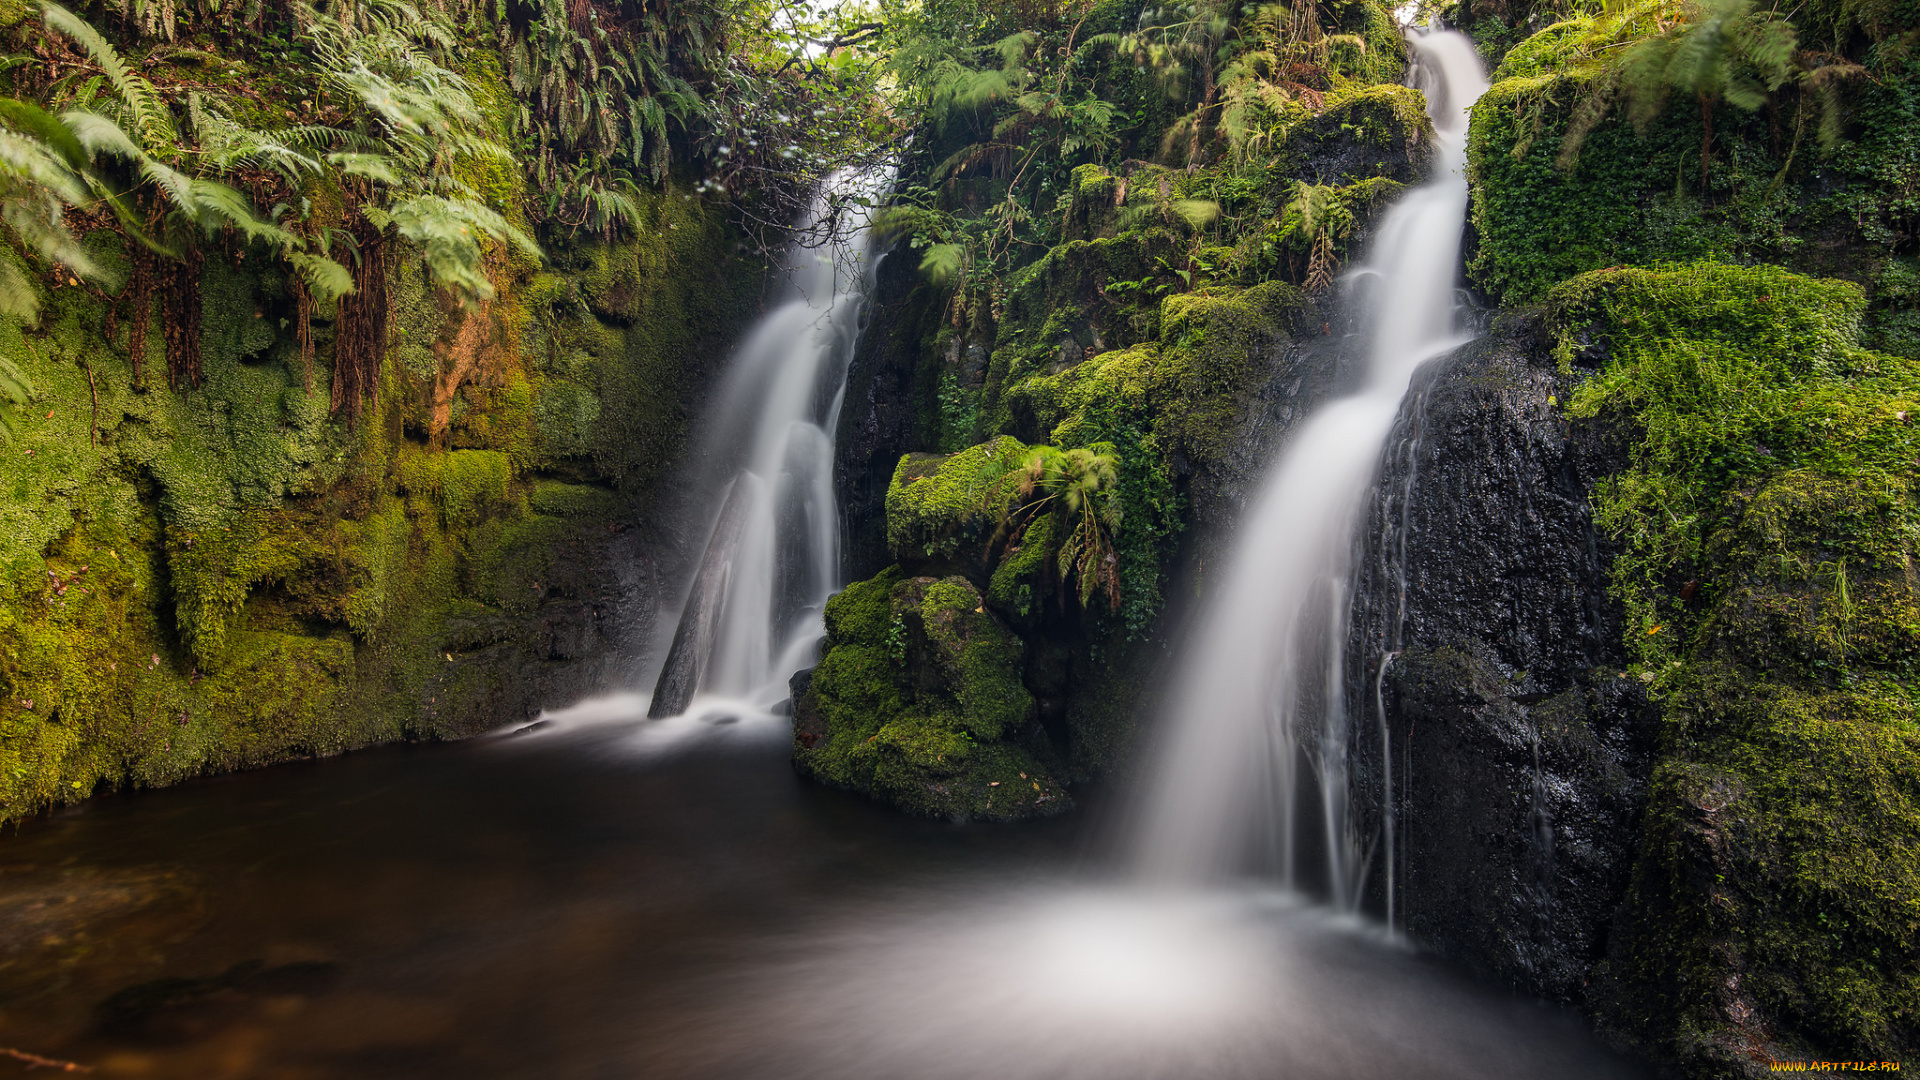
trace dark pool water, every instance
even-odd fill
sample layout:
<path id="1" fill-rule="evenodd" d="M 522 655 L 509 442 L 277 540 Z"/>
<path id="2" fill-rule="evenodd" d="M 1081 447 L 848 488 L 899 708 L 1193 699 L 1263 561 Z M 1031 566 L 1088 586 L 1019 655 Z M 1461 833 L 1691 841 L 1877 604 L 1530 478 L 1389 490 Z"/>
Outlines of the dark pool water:
<path id="1" fill-rule="evenodd" d="M 1150 895 L 1102 881 L 1076 819 L 1001 828 L 918 821 L 800 781 L 789 769 L 779 722 L 647 725 L 614 706 L 533 734 L 447 746 L 397 747 L 93 801 L 0 836 L 0 1046 L 90 1065 L 97 1077 L 238 1078 L 1081 1078 L 1639 1077 L 1643 1074 L 1599 1048 L 1573 1014 L 1477 987 L 1361 926 L 1262 891 Z M 0 1056 L 0 1075 L 50 1075 Z"/>

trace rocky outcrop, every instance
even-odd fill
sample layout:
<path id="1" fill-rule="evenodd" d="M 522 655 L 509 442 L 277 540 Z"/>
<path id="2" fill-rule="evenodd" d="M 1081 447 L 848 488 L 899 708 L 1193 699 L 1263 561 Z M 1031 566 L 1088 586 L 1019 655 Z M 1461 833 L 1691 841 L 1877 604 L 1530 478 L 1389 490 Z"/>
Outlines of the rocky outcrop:
<path id="1" fill-rule="evenodd" d="M 1493 979 L 1542 996 L 1573 1002 L 1606 948 L 1608 928 L 1626 889 L 1652 760 L 1655 718 L 1640 682 L 1625 676 L 1620 612 L 1605 594 L 1612 547 L 1593 528 L 1586 493 L 1619 459 L 1596 428 L 1571 426 L 1558 403 L 1568 384 L 1540 349 L 1538 317 L 1507 316 L 1489 335 L 1420 374 L 1392 434 L 1364 536 L 1351 636 L 1350 712 L 1356 725 L 1356 810 L 1372 829 L 1381 815 L 1380 709 L 1384 707 L 1397 835 L 1393 905 L 1398 919 L 1414 940 Z"/>

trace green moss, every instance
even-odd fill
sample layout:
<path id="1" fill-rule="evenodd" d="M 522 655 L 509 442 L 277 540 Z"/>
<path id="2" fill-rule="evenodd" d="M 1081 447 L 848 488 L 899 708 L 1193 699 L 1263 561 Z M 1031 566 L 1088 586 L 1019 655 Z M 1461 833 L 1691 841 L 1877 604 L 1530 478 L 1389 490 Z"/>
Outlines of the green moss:
<path id="1" fill-rule="evenodd" d="M 986 598 L 996 611 L 1016 620 L 1025 621 L 1035 614 L 1040 604 L 1052 591 L 1056 539 L 1054 515 L 1040 515 L 1024 532 L 1017 547 L 1007 552 L 994 569 Z"/>
<path id="2" fill-rule="evenodd" d="M 1336 14 L 1343 35 L 1359 39 L 1357 43 L 1337 39 L 1329 50 L 1328 69 L 1339 77 L 1372 84 L 1396 84 L 1405 73 L 1408 62 L 1408 52 L 1404 34 L 1390 4 L 1373 0 L 1335 5 L 1330 9 Z"/>
<path id="3" fill-rule="evenodd" d="M 889 548 L 901 559 L 978 559 L 1000 523 L 1001 509 L 1012 491 L 1004 479 L 1024 462 L 1029 447 L 1008 435 L 950 455 L 908 454 L 896 466 L 887 494 L 887 536 Z"/>
<path id="4" fill-rule="evenodd" d="M 1495 83 L 1514 78 L 1528 78 L 1555 74 L 1574 59 L 1580 40 L 1593 30 L 1594 19 L 1583 15 L 1555 22 L 1509 49 L 1489 79 Z"/>
<path id="5" fill-rule="evenodd" d="M 1333 125 L 1361 141 L 1381 149 L 1399 148 L 1411 152 L 1423 146 L 1432 136 L 1433 129 L 1424 92 L 1403 85 L 1392 77 L 1365 85 L 1344 87 L 1329 96 L 1321 123 Z"/>
<path id="6" fill-rule="evenodd" d="M 512 463 L 506 454 L 485 450 L 459 450 L 446 454 L 439 471 L 438 495 L 444 520 L 451 529 L 470 526 L 490 510 L 506 502 L 513 475 Z"/>
<path id="7" fill-rule="evenodd" d="M 540 364 L 562 362 L 575 368 L 568 377 L 593 396 L 591 401 L 578 392 L 543 409 L 540 432 L 554 452 L 590 459 L 593 469 L 628 492 L 648 492 L 666 475 L 684 446 L 691 402 L 707 371 L 687 358 L 724 356 L 739 328 L 750 324 L 760 293 L 759 267 L 733 256 L 738 237 L 720 212 L 704 207 L 671 187 L 644 201 L 648 226 L 633 239 L 614 246 L 587 246 L 566 255 L 565 287 L 544 290 L 533 299 L 542 301 L 522 346 L 545 344 Z M 562 416 L 572 426 L 570 433 L 553 425 Z"/>
<path id="8" fill-rule="evenodd" d="M 1474 107 L 1468 148 L 1475 246 L 1469 276 L 1491 295 L 1507 303 L 1537 299 L 1562 279 L 1604 267 L 1654 265 L 1703 259 L 1780 263 L 1803 272 L 1875 281 L 1892 260 L 1911 214 L 1907 194 L 1920 174 L 1920 83 L 1908 61 L 1880 53 L 1867 56 L 1870 79 L 1850 106 L 1849 137 L 1827 157 L 1814 148 L 1811 123 L 1786 132 L 1768 114 L 1718 110 L 1703 164 L 1704 132 L 1696 109 L 1670 107 L 1639 129 L 1615 106 L 1587 134 L 1572 163 L 1562 160 L 1565 134 L 1580 103 L 1602 91 L 1592 70 L 1555 71 L 1554 64 L 1573 29 L 1565 24 L 1542 33 L 1539 47 L 1516 50 L 1515 70 L 1492 86 Z"/>
<path id="9" fill-rule="evenodd" d="M 1170 297 L 1162 307 L 1162 362 L 1155 373 L 1165 394 L 1157 403 L 1155 432 L 1167 449 L 1180 451 L 1199 463 L 1220 461 L 1244 423 L 1254 381 L 1262 372 L 1261 353 L 1286 336 L 1289 318 L 1305 301 L 1302 290 L 1276 281 L 1237 292 L 1223 291 Z"/>
<path id="10" fill-rule="evenodd" d="M 1569 411 L 1632 434 L 1630 465 L 1596 489 L 1595 521 L 1624 543 L 1612 586 L 1629 613 L 1629 644 L 1665 715 L 1660 757 L 1629 903 L 1592 993 L 1605 1022 L 1690 1075 L 1724 1075 L 1768 1056 L 1898 1059 L 1911 1050 L 1920 999 L 1920 741 L 1912 686 L 1920 653 L 1920 598 L 1913 572 L 1920 521 L 1911 475 L 1920 453 L 1920 364 L 1859 347 L 1865 296 L 1857 286 L 1777 270 L 1706 264 L 1661 271 L 1610 271 L 1573 280 L 1552 295 L 1565 359 L 1607 355 L 1606 367 L 1577 388 Z"/>
<path id="11" fill-rule="evenodd" d="M 1553 164 L 1575 100 L 1588 89 L 1585 80 L 1563 76 L 1508 79 L 1489 88 L 1473 109 L 1468 148 L 1472 224 L 1479 239 L 1467 269 L 1475 284 L 1509 303 L 1537 298 L 1555 283 L 1579 273 L 1615 265 L 1642 263 L 1669 254 L 1659 237 L 1649 236 L 1642 206 L 1643 192 L 1672 184 L 1674 166 L 1670 158 L 1662 160 L 1618 117 L 1604 121 L 1588 136 L 1576 166 L 1563 174 Z"/>
<path id="12" fill-rule="evenodd" d="M 953 578 L 928 586 L 919 609 L 920 624 L 928 642 L 931 661 L 959 704 L 958 722 L 975 740 L 995 741 L 1026 720 L 1033 709 L 1033 700 L 1020 681 L 1024 649 L 1022 643 L 986 612 L 981 596 L 965 579 Z"/>
<path id="13" fill-rule="evenodd" d="M 893 623 L 891 595 L 904 576 L 897 566 L 888 568 L 872 578 L 851 584 L 830 599 L 823 610 L 829 647 L 838 642 L 858 643 L 863 642 L 874 643 L 883 641 Z"/>
<path id="14" fill-rule="evenodd" d="M 1920 413 L 1920 368 L 1914 361 L 1868 352 L 1856 344 L 1865 297 L 1850 283 L 1809 279 L 1783 270 L 1705 264 L 1674 271 L 1616 271 L 1577 279 L 1554 294 L 1569 340 L 1596 324 L 1615 357 L 1603 373 L 1579 386 L 1569 407 L 1575 416 L 1627 415 L 1644 434 L 1634 447 L 1635 468 L 1607 481 L 1598 492 L 1597 521 L 1632 541 L 1616 572 L 1631 585 L 1630 611 L 1643 631 L 1662 623 L 1674 608 L 1664 586 L 1669 576 L 1699 565 L 1708 536 L 1729 493 L 1800 468 L 1880 489 L 1903 486 L 1920 445 L 1920 432 L 1902 418 Z M 1655 648 L 1679 639 L 1669 631 Z"/>
<path id="15" fill-rule="evenodd" d="M 1060 785 L 1018 739 L 1034 706 L 1021 682 L 1024 645 L 987 610 L 979 593 L 964 578 L 906 578 L 896 566 L 837 595 L 826 607 L 828 637 L 823 657 L 796 709 L 795 761 L 803 771 L 826 783 L 871 795 L 913 813 L 950 817 L 1011 818 L 1057 812 L 1071 805 Z"/>
<path id="16" fill-rule="evenodd" d="M 536 512 L 557 517 L 602 521 L 617 516 L 623 504 L 614 493 L 599 487 L 548 480 L 538 481 L 529 496 L 529 504 Z"/>

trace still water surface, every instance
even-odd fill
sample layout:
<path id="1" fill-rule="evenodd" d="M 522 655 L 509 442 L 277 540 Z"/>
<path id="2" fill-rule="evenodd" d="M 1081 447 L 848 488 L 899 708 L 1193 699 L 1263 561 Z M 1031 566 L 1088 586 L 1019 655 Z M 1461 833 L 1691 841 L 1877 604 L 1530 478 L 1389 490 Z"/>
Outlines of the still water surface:
<path id="1" fill-rule="evenodd" d="M 1147 893 L 1103 881 L 1080 819 L 999 828 L 914 820 L 799 780 L 788 767 L 783 721 L 639 721 L 639 703 L 612 702 L 527 735 L 440 746 L 397 747 L 96 800 L 0 836 L 0 1045 L 92 1065 L 96 1076 L 215 1078 L 942 1078 L 1629 1078 L 1643 1074 L 1600 1048 L 1573 1014 L 1478 987 L 1354 923 L 1266 892 Z M 49 1074 L 0 1058 L 0 1076 Z"/>

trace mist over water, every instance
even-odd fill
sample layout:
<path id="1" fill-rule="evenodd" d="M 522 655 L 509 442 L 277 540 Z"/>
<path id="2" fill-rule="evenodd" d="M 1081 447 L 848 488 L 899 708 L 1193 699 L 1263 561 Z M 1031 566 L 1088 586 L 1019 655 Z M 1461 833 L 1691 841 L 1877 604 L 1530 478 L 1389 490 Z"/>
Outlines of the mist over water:
<path id="1" fill-rule="evenodd" d="M 1308 877 L 1324 886 L 1336 908 L 1353 909 L 1364 889 L 1371 846 L 1383 851 L 1391 874 L 1392 843 L 1357 835 L 1348 814 L 1347 751 L 1352 731 L 1344 695 L 1342 644 L 1346 639 L 1352 548 L 1357 521 L 1395 415 L 1418 367 L 1464 343 L 1455 330 L 1455 288 L 1468 192 L 1464 172 L 1468 109 L 1488 85 L 1472 43 L 1456 32 L 1434 32 L 1412 38 L 1418 83 L 1426 92 L 1438 143 L 1432 177 L 1385 213 L 1367 258 L 1347 279 L 1369 318 L 1366 364 L 1358 393 L 1326 404 L 1292 433 L 1233 541 L 1230 564 L 1211 585 L 1211 599 L 1198 615 L 1171 690 L 1162 739 L 1137 817 L 1135 857 L 1143 874 L 1158 882 L 1194 882 L 1252 869 L 1271 873 L 1288 886 Z M 1308 851 L 1324 853 L 1324 867 L 1303 866 Z"/>
<path id="2" fill-rule="evenodd" d="M 1479 987 L 1384 941 L 1378 928 L 1270 890 L 1155 890 L 1105 883 L 1082 872 L 1086 821 L 1065 819 L 997 829 L 914 819 L 795 777 L 784 741 L 740 737 L 745 727 L 644 720 L 639 699 L 579 711 L 532 735 L 435 746 L 397 747 L 98 799 L 0 838 L 0 870 L 64 902 L 0 924 L 0 947 L 14 949 L 76 917 L 94 929 L 84 965 L 0 965 L 0 1042 L 96 1066 L 94 1076 L 332 1080 L 1227 1080 L 1636 1080 L 1644 1075 L 1599 1048 L 1574 1013 Z M 670 755 L 654 733 L 674 729 Z"/>

